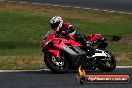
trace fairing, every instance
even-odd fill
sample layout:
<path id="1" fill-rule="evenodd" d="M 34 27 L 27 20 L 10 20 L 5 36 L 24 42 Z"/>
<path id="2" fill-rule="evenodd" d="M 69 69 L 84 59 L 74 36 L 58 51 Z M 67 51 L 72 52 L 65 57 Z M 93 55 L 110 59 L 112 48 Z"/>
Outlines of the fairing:
<path id="1" fill-rule="evenodd" d="M 81 44 L 73 40 L 69 40 L 65 38 L 62 37 L 58 38 L 55 37 L 55 31 L 56 33 L 55 29 L 54 32 L 53 30 L 51 34 L 50 32 L 50 35 L 46 37 L 44 41 L 42 43 L 42 47 L 44 52 L 46 51 L 50 52 L 54 54 L 55 58 L 60 58 L 60 51 L 65 52 L 64 54 L 65 54 L 67 58 L 65 59 L 69 59 L 70 63 L 71 61 L 72 67 L 78 67 L 81 65 L 79 64 L 84 64 L 86 61 L 86 53 L 80 48 L 81 46 Z M 53 45 L 53 47 L 50 47 L 46 48 L 51 41 Z"/>

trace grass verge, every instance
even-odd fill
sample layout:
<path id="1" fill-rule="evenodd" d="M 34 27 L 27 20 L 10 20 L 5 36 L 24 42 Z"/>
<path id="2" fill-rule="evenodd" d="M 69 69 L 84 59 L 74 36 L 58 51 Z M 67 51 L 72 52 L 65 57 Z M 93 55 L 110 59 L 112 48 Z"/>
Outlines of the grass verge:
<path id="1" fill-rule="evenodd" d="M 27 56 L 0 56 L 0 69 L 3 70 L 16 70 L 14 69 L 20 70 L 21 69 L 26 70 L 30 70 L 43 69 L 45 67 L 46 67 L 43 62 L 43 58 L 42 60 L 43 57 L 33 56 L 35 57 Z"/>

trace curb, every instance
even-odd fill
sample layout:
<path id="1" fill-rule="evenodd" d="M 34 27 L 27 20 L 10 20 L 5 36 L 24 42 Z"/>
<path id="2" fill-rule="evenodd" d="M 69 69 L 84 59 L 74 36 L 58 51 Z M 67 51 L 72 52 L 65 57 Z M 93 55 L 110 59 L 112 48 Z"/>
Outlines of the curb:
<path id="1" fill-rule="evenodd" d="M 132 66 L 116 66 L 116 68 L 132 68 Z"/>

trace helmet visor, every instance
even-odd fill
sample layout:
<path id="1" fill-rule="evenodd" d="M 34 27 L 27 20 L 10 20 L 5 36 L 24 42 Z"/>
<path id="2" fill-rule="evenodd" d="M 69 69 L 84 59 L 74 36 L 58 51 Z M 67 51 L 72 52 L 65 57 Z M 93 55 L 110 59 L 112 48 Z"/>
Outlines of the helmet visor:
<path id="1" fill-rule="evenodd" d="M 52 27 L 50 28 L 54 29 L 58 27 L 59 25 L 59 23 L 54 23 L 49 25 Z"/>

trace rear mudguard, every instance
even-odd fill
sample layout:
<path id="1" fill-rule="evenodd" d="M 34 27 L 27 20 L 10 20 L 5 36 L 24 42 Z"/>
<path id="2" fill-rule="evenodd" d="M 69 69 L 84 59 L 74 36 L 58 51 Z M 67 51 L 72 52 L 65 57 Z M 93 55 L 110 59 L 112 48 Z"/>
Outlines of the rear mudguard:
<path id="1" fill-rule="evenodd" d="M 86 53 L 81 49 L 79 48 L 81 47 L 74 46 L 76 47 L 69 48 L 69 47 L 64 49 L 63 51 L 65 52 L 65 55 L 68 60 L 69 60 L 72 67 L 73 68 L 77 68 L 81 65 L 86 65 L 87 61 L 86 59 L 87 59 Z"/>

